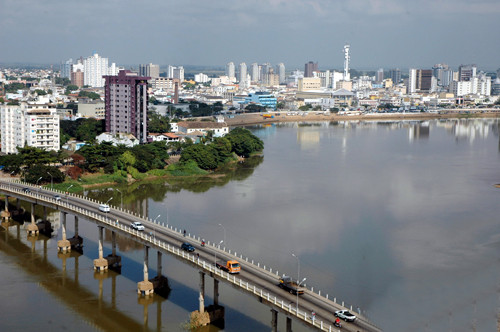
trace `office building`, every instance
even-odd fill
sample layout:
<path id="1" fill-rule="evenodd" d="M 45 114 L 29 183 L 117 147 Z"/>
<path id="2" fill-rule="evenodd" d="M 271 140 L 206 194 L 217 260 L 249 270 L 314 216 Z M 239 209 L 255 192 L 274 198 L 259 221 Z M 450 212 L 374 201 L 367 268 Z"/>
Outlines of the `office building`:
<path id="1" fill-rule="evenodd" d="M 391 69 L 389 72 L 389 76 L 394 84 L 396 84 L 400 83 L 401 79 L 401 70 L 398 68 L 394 69 Z"/>
<path id="2" fill-rule="evenodd" d="M 105 122 L 106 132 L 115 135 L 119 133 L 126 133 L 134 135 L 141 143 L 147 143 L 147 121 L 148 101 L 147 84 L 149 77 L 140 76 L 136 73 L 126 70 L 122 70 L 115 76 L 105 75 Z"/>
<path id="3" fill-rule="evenodd" d="M 139 67 L 139 75 L 142 76 L 147 76 L 153 78 L 159 78 L 160 76 L 160 72 L 159 65 L 150 63 L 148 64 L 140 64 Z"/>
<path id="4" fill-rule="evenodd" d="M 49 151 L 59 151 L 60 147 L 60 134 L 59 117 L 56 112 L 56 108 L 50 107 L 48 105 L 28 104 L 23 102 L 18 106 L 4 105 L 0 105 L 1 123 L 0 122 L 1 138 L 1 152 L 13 154 L 18 153 L 17 148 L 27 146 L 39 148 Z"/>
<path id="5" fill-rule="evenodd" d="M 276 67 L 276 74 L 278 74 L 279 78 L 279 84 L 286 84 L 286 75 L 285 66 L 283 63 L 279 63 Z"/>
<path id="6" fill-rule="evenodd" d="M 277 101 L 276 97 L 273 96 L 273 95 L 266 92 L 257 92 L 249 94 L 246 98 L 245 96 L 245 102 L 243 103 L 248 104 L 250 103 L 255 104 L 269 108 L 276 109 Z"/>
<path id="7" fill-rule="evenodd" d="M 377 70 L 376 75 L 376 82 L 379 83 L 383 82 L 384 78 L 384 72 L 383 68 L 381 68 Z"/>
<path id="8" fill-rule="evenodd" d="M 470 81 L 473 79 L 472 78 L 476 77 L 477 67 L 474 63 L 470 65 L 461 65 L 460 64 L 458 73 L 459 77 L 459 81 Z"/>
<path id="9" fill-rule="evenodd" d="M 228 76 L 230 78 L 234 78 L 236 77 L 235 72 L 235 66 L 233 62 L 228 62 L 226 66 L 226 72 L 225 70 L 226 76 Z"/>
<path id="10" fill-rule="evenodd" d="M 414 69 L 409 69 L 409 77 L 408 92 L 409 94 L 417 92 L 432 92 L 436 90 L 437 81 L 433 74 L 432 70 Z"/>
<path id="11" fill-rule="evenodd" d="M 313 72 L 318 71 L 318 64 L 317 62 L 315 63 L 311 61 L 305 64 L 304 78 L 305 77 L 313 77 Z"/>
<path id="12" fill-rule="evenodd" d="M 96 53 L 91 56 L 84 59 L 83 63 L 84 67 L 84 85 L 87 85 L 91 87 L 103 87 L 105 81 L 103 77 L 104 75 L 108 75 L 108 58 L 102 58 Z"/>

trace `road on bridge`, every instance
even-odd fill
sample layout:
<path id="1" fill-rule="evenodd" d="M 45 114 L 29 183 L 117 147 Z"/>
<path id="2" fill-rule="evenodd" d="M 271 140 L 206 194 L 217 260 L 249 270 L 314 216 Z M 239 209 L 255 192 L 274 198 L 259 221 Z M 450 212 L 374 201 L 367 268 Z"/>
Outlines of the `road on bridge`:
<path id="1" fill-rule="evenodd" d="M 189 242 L 194 246 L 200 258 L 213 265 L 216 254 L 218 259 L 237 260 L 241 266 L 241 272 L 237 277 L 250 284 L 254 285 L 287 302 L 292 308 L 296 307 L 297 297 L 278 287 L 280 277 L 261 267 L 241 259 L 213 246 L 201 246 L 200 242 L 195 240 L 191 237 L 185 237 L 182 233 L 149 221 L 120 210 L 112 208 L 108 214 L 99 211 L 98 204 L 81 197 L 70 195 L 63 195 L 62 200 L 74 205 L 102 215 L 112 221 L 117 221 L 123 225 L 129 226 L 132 222 L 139 221 L 145 226 L 146 234 L 154 234 L 155 238 L 178 248 L 184 242 Z M 304 294 L 299 297 L 299 308 L 300 314 L 306 313 L 310 315 L 314 312 L 317 321 L 321 320 L 326 324 L 332 324 L 332 331 L 337 331 L 333 327 L 334 311 L 344 309 L 342 306 L 307 289 Z M 381 331 L 362 316 L 355 313 L 358 317 L 354 323 L 342 322 L 342 331 Z M 53 197 L 55 193 L 49 190 L 30 187 L 31 190 L 41 195 L 45 195 L 49 198 Z M 10 186 L 17 188 L 18 192 L 26 186 L 18 183 L 11 183 Z M 30 193 L 23 193 L 24 196 Z"/>

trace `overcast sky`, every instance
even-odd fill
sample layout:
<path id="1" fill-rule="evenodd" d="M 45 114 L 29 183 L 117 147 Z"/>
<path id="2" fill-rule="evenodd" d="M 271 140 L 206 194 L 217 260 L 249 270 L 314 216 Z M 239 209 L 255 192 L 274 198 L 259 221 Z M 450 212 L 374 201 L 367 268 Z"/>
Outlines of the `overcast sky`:
<path id="1" fill-rule="evenodd" d="M 311 60 L 319 62 L 320 69 L 343 68 L 343 44 L 351 44 L 351 67 L 356 69 L 399 68 L 428 68 L 437 63 L 447 63 L 454 67 L 461 64 L 476 63 L 482 70 L 495 70 L 500 67 L 500 0 L 231 0 L 155 0 L 0 0 L 0 63 L 24 62 L 29 63 L 57 63 L 64 59 L 90 56 L 94 51 L 120 65 L 132 65 L 140 63 L 199 65 L 223 65 L 231 60 L 235 63 L 269 62 L 274 65 L 283 61 L 289 70 L 296 67 L 303 70 L 304 63 Z"/>

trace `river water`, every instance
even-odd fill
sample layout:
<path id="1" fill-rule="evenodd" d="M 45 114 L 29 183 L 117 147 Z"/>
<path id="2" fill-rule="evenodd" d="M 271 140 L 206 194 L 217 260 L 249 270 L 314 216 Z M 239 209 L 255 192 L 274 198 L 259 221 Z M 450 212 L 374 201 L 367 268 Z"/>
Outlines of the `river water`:
<path id="1" fill-rule="evenodd" d="M 360 311 L 385 331 L 496 331 L 500 315 L 500 190 L 493 185 L 500 182 L 499 121 L 487 118 L 439 121 L 296 123 L 248 127 L 265 142 L 264 154 L 229 170 L 227 177 L 166 183 L 161 182 L 92 190 L 87 195 L 114 203 L 216 242 L 223 240 L 228 247 L 280 272 L 307 279 L 306 285 Z M 54 330 L 109 331 L 124 330 L 179 331 L 187 321 L 189 312 L 198 308 L 198 273 L 173 258 L 164 256 L 163 271 L 169 279 L 172 290 L 167 300 L 156 296 L 150 302 L 138 299 L 134 289 L 142 277 L 142 248 L 131 241 L 119 239 L 118 250 L 123 259 L 122 275 L 110 272 L 105 278 L 93 273 L 92 260 L 97 257 L 97 226 L 80 221 L 80 235 L 85 238 L 84 255 L 57 256 L 57 239 L 61 238 L 58 214 L 49 213 L 58 231 L 50 240 L 42 236 L 35 241 L 28 241 L 23 226 L 0 232 L 0 330 L 36 331 L 46 329 Z M 270 331 L 270 310 L 248 296 L 221 284 L 220 301 L 226 308 L 225 331 Z M 150 265 L 154 271 L 156 262 L 154 253 L 150 253 Z M 279 314 L 279 329 L 284 329 L 285 319 Z M 73 235 L 72 217 L 68 221 L 68 233 Z M 207 303 L 211 303 L 211 286 L 207 286 Z M 306 330 L 294 321 L 294 331 Z M 108 233 L 105 254 L 110 252 Z"/>

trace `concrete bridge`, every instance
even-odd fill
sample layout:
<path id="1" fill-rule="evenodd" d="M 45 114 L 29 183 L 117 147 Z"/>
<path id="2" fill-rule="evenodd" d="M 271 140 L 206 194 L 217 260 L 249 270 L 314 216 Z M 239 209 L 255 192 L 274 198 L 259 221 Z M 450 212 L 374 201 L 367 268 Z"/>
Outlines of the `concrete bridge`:
<path id="1" fill-rule="evenodd" d="M 138 282 L 138 293 L 146 297 L 153 292 L 155 286 L 149 280 L 149 249 L 157 250 L 157 277 L 162 277 L 162 254 L 169 254 L 198 270 L 200 276 L 199 289 L 199 304 L 198 313 L 204 314 L 207 307 L 205 303 L 205 277 L 210 276 L 213 280 L 213 306 L 218 307 L 218 291 L 220 282 L 230 285 L 240 291 L 248 294 L 271 309 L 271 325 L 273 331 L 277 331 L 278 313 L 286 315 L 286 331 L 292 331 L 292 320 L 321 331 L 338 331 L 332 323 L 335 318 L 332 313 L 337 310 L 354 309 L 346 306 L 335 298 L 310 288 L 301 296 L 297 297 L 278 287 L 279 281 L 279 272 L 271 267 L 262 265 L 256 261 L 241 254 L 208 242 L 206 246 L 201 246 L 201 238 L 191 234 L 183 234 L 182 230 L 163 223 L 156 222 L 150 219 L 119 208 L 112 207 L 109 213 L 100 212 L 98 207 L 101 202 L 82 196 L 43 189 L 26 183 L 0 181 L 0 194 L 5 195 L 5 210 L 2 214 L 8 216 L 9 197 L 31 203 L 31 224 L 26 225 L 26 230 L 34 235 L 38 229 L 34 223 L 34 206 L 39 205 L 61 211 L 63 240 L 58 241 L 58 247 L 61 252 L 69 251 L 71 246 L 79 236 L 78 231 L 78 220 L 83 219 L 95 223 L 99 229 L 99 257 L 94 260 L 94 268 L 98 271 L 105 271 L 108 267 L 102 254 L 103 238 L 103 230 L 107 228 L 112 234 L 113 253 L 110 262 L 120 263 L 120 259 L 115 254 L 115 238 L 116 234 L 136 241 L 144 245 L 143 281 Z M 363 315 L 356 314 L 357 318 L 354 323 L 343 323 L 342 331 L 381 331 Z M 227 260 L 237 260 L 241 266 L 241 273 L 233 275 L 214 267 L 214 257 Z M 75 237 L 71 240 L 66 239 L 66 214 L 75 215 Z M 190 242 L 196 249 L 196 254 L 186 252 L 180 249 L 181 242 Z M 145 232 L 132 229 L 129 225 L 138 220 L 146 227 Z M 61 197 L 56 199 L 56 193 Z M 22 190 L 29 187 L 29 191 Z"/>

